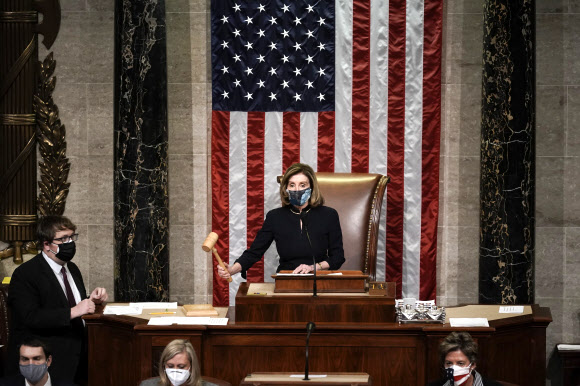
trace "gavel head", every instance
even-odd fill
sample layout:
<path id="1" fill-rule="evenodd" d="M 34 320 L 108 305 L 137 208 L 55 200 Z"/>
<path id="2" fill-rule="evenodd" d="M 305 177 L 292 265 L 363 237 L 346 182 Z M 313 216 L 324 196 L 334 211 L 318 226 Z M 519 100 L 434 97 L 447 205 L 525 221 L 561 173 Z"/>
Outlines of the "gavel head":
<path id="1" fill-rule="evenodd" d="M 218 239 L 218 235 L 214 232 L 211 232 L 207 237 L 203 244 L 202 245 L 202 249 L 207 252 L 210 252 L 214 247 Z"/>

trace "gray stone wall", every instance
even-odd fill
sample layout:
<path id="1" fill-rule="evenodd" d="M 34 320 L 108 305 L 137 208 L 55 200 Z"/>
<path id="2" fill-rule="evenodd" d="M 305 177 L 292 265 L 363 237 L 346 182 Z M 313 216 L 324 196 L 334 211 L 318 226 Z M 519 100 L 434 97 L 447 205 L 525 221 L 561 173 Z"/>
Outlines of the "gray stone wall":
<path id="1" fill-rule="evenodd" d="M 536 228 L 536 302 L 551 308 L 554 321 L 548 329 L 547 349 L 551 351 L 558 342 L 580 342 L 580 0 L 536 0 L 537 43 L 536 70 L 537 99 Z"/>

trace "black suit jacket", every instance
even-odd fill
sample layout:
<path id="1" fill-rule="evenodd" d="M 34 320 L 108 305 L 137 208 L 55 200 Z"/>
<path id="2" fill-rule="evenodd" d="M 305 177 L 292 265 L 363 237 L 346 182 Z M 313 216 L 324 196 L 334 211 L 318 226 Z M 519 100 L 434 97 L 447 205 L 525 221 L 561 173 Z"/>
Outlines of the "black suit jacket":
<path id="1" fill-rule="evenodd" d="M 84 326 L 81 318 L 70 319 L 70 308 L 65 294 L 53 271 L 42 255 L 40 253 L 29 261 L 24 263 L 13 272 L 9 289 L 8 304 L 11 311 L 11 331 L 9 353 L 12 366 L 8 366 L 9 371 L 14 374 L 18 372 L 18 354 L 17 347 L 25 337 L 34 336 L 47 343 L 51 349 L 53 360 L 49 369 L 52 379 L 59 380 L 73 381 L 78 366 L 81 361 L 84 345 Z M 86 291 L 80 270 L 70 261 L 67 265 L 83 300 L 87 297 Z"/>
<path id="2" fill-rule="evenodd" d="M 24 377 L 20 374 L 18 374 L 13 376 L 7 377 L 0 379 L 0 386 L 25 386 L 25 381 Z M 62 382 L 56 381 L 51 378 L 51 382 L 52 386 L 76 386 L 75 384 L 68 382 Z"/>

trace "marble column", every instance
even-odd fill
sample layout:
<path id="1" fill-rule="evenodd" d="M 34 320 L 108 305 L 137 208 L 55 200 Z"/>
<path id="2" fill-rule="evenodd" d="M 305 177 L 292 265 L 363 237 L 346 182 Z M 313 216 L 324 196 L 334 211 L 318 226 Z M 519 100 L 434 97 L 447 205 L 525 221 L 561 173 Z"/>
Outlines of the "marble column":
<path id="1" fill-rule="evenodd" d="M 479 300 L 482 304 L 518 304 L 534 302 L 534 230 L 535 188 L 535 0 L 486 0 L 484 10 L 483 87 L 481 153 L 480 218 Z"/>
<path id="2" fill-rule="evenodd" d="M 118 0 L 115 7 L 115 68 L 114 161 L 115 301 L 169 301 L 168 159 L 167 94 L 167 80 L 165 4 L 164 0 Z"/>

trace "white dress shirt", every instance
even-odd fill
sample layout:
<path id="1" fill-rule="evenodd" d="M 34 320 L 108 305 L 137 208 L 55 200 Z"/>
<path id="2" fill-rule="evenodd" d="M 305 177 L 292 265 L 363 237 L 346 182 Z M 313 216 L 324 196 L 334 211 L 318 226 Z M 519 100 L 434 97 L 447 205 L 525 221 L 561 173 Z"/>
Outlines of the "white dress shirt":
<path id="1" fill-rule="evenodd" d="M 48 372 L 48 377 L 47 381 L 44 386 L 52 386 L 50 375 Z M 25 386 L 30 386 L 32 385 L 28 382 L 29 381 L 25 379 Z"/>
<path id="2" fill-rule="evenodd" d="M 42 252 L 43 256 L 53 271 L 56 277 L 59 282 L 64 294 L 66 295 L 66 291 L 62 274 L 61 272 L 62 266 L 53 260 L 43 251 Z M 65 262 L 64 267 L 66 268 L 68 281 L 74 296 L 77 305 L 82 299 L 80 293 L 72 276 Z"/>

